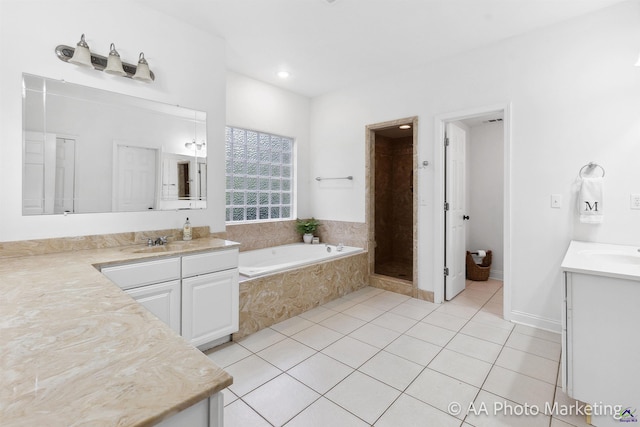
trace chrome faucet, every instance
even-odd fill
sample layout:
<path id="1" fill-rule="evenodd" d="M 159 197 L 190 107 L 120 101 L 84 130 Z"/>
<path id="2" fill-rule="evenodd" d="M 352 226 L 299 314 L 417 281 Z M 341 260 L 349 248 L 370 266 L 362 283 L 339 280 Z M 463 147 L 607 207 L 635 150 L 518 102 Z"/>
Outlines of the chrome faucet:
<path id="1" fill-rule="evenodd" d="M 167 236 L 163 236 L 161 237 L 157 237 L 155 240 L 151 238 L 148 238 L 147 242 L 147 246 L 161 246 L 167 244 Z"/>
<path id="2" fill-rule="evenodd" d="M 343 251 L 344 245 L 343 243 L 338 243 L 336 250 L 339 252 Z"/>

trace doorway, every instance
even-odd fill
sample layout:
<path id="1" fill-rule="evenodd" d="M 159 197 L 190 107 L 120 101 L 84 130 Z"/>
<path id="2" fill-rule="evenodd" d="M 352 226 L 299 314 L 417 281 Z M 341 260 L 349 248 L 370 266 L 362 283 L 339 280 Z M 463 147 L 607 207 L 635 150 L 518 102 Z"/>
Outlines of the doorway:
<path id="1" fill-rule="evenodd" d="M 439 271 L 434 271 L 434 301 L 441 302 L 454 298 L 457 292 L 455 280 L 459 280 L 458 274 L 465 269 L 466 251 L 492 250 L 493 258 L 490 277 L 504 283 L 503 316 L 508 320 L 510 309 L 510 168 L 510 125 L 509 104 L 440 116 L 436 118 L 436 139 L 444 143 L 436 144 L 435 187 L 444 208 L 436 211 L 437 223 L 443 224 L 436 234 L 436 247 L 443 248 L 435 255 L 436 265 L 444 266 L 444 274 Z M 452 165 L 450 149 L 452 133 L 457 139 L 462 138 L 463 154 L 459 165 Z M 463 163 L 464 167 L 456 173 L 451 172 Z M 463 277 L 462 290 L 467 282 Z M 450 138 L 448 147 L 445 136 Z"/>
<path id="2" fill-rule="evenodd" d="M 367 139 L 369 176 L 368 207 L 370 269 L 371 285 L 416 297 L 417 282 L 416 277 L 416 217 L 417 181 L 415 175 L 417 144 L 417 118 L 408 118 L 367 126 Z"/>

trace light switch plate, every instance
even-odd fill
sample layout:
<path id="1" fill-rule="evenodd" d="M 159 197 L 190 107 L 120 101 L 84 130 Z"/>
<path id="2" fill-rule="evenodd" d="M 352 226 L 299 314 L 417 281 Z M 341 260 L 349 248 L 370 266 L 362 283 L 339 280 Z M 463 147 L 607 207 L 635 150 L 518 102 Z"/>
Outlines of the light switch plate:
<path id="1" fill-rule="evenodd" d="M 562 202 L 562 195 L 560 194 L 552 194 L 551 197 L 551 208 L 561 208 Z"/>
<path id="2" fill-rule="evenodd" d="M 631 194 L 630 201 L 630 208 L 633 209 L 640 209 L 640 194 Z"/>

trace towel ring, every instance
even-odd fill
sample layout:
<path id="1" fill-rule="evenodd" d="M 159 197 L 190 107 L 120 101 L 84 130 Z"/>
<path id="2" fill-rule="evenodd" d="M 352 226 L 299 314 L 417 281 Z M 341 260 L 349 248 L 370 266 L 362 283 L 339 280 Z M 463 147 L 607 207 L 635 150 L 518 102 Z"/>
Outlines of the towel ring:
<path id="1" fill-rule="evenodd" d="M 600 165 L 596 163 L 592 162 L 590 162 L 582 167 L 579 172 L 579 174 L 580 178 L 584 178 L 584 177 L 583 173 L 585 169 L 591 170 L 597 167 L 601 169 L 602 171 L 602 177 L 606 176 L 605 175 L 605 169 Z"/>

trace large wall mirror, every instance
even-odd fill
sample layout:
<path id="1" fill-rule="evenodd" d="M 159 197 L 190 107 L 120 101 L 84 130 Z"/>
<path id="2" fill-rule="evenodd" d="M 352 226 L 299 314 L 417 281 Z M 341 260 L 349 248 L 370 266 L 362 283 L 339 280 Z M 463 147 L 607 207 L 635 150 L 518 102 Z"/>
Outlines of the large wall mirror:
<path id="1" fill-rule="evenodd" d="M 206 113 L 79 85 L 23 73 L 23 215 L 118 212 L 185 209 L 202 209 L 206 207 L 207 173 Z"/>

